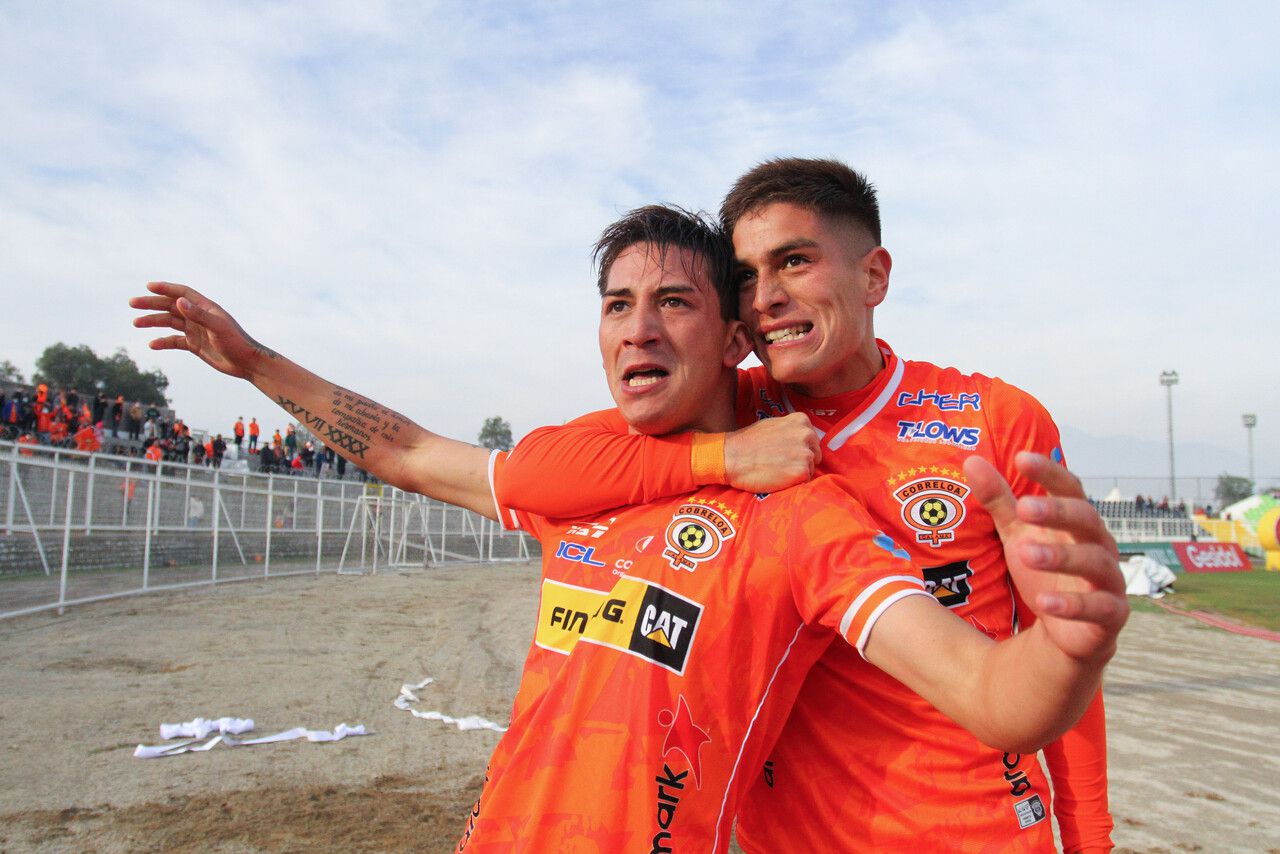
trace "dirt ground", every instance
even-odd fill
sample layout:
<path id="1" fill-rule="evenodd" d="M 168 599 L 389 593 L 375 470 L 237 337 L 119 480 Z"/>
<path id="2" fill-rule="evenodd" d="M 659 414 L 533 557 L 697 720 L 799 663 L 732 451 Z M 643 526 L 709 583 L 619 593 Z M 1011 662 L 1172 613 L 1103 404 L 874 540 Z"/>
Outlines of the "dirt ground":
<path id="1" fill-rule="evenodd" d="M 0 852 L 387 852 L 451 850 L 498 735 L 415 719 L 391 706 L 401 684 L 433 676 L 437 682 L 422 690 L 423 708 L 506 721 L 536 609 L 536 566 L 501 564 L 360 577 L 299 577 L 113 601 L 0 622 Z M 1132 852 L 1280 852 L 1280 644 L 1232 635 L 1168 614 L 1134 613 L 1107 681 L 1113 806 L 1118 850 Z M 158 724 L 223 716 L 254 717 L 259 735 L 301 726 L 317 730 L 362 723 L 376 734 L 328 744 L 292 742 L 143 760 L 131 756 L 137 743 L 159 744 Z"/>

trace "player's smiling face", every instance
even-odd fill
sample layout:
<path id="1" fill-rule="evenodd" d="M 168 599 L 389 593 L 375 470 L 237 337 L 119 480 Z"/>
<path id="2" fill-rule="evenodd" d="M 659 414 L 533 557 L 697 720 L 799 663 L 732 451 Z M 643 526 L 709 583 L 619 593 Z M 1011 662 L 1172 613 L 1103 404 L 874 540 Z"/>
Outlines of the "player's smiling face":
<path id="1" fill-rule="evenodd" d="M 599 341 L 609 389 L 623 417 L 635 432 L 654 435 L 692 429 L 715 431 L 732 428 L 732 370 L 750 350 L 743 324 L 721 318 L 718 297 L 705 267 L 688 249 L 670 248 L 664 251 L 649 244 L 635 244 L 620 254 L 611 266 L 602 300 Z"/>
<path id="2" fill-rule="evenodd" d="M 756 352 L 775 380 L 796 386 L 801 393 L 814 397 L 827 397 L 863 387 L 883 365 L 873 336 L 872 311 L 885 297 L 891 261 L 887 252 L 854 227 L 790 203 L 774 203 L 749 212 L 734 225 L 733 240 L 738 269 L 740 313 L 750 330 Z"/>

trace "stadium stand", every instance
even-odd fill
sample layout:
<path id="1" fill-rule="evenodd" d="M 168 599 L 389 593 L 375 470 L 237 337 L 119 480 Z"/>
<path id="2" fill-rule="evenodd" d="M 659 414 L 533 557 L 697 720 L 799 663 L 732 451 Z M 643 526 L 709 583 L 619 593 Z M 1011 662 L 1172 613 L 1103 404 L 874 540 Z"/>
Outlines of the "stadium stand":
<path id="1" fill-rule="evenodd" d="M 225 437 L 218 432 L 191 428 L 171 408 L 126 400 L 105 390 L 93 395 L 77 395 L 76 390 L 2 381 L 0 385 L 0 440 L 27 443 L 175 463 L 221 467 L 224 454 L 208 452 L 227 449 L 233 429 L 229 426 Z M 241 460 L 234 466 L 237 471 L 367 481 L 373 479 L 358 467 L 337 463 L 334 454 L 317 441 L 292 441 L 287 449 L 268 455 L 244 452 L 227 455 L 227 461 Z M 292 440 L 297 433 L 291 424 L 283 429 Z"/>
<path id="2" fill-rule="evenodd" d="M 1162 508 L 1149 501 L 1139 502 L 1132 500 L 1091 500 L 1111 532 L 1118 540 L 1183 541 L 1202 538 L 1211 539 L 1211 535 L 1188 514 L 1185 507 L 1177 508 Z"/>

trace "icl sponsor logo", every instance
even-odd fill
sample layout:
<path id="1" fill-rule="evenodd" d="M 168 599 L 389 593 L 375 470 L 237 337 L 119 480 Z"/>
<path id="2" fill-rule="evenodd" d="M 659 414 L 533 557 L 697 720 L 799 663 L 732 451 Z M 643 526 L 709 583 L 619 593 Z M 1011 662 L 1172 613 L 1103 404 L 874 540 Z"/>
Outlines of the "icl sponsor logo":
<path id="1" fill-rule="evenodd" d="M 580 544 L 561 540 L 556 552 L 556 557 L 594 567 L 605 567 L 605 563 L 594 559 L 595 547 L 587 547 Z"/>

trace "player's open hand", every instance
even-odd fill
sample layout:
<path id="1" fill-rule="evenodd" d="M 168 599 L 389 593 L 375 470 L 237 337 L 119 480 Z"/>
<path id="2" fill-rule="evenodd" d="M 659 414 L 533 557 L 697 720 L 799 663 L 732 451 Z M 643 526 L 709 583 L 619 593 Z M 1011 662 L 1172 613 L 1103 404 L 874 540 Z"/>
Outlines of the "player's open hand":
<path id="1" fill-rule="evenodd" d="M 233 317 L 215 303 L 188 286 L 167 282 L 151 282 L 147 285 L 150 295 L 131 298 L 128 303 L 132 308 L 153 312 L 134 318 L 133 325 L 139 328 L 165 328 L 175 330 L 179 333 L 153 339 L 148 346 L 155 350 L 177 349 L 189 351 L 219 371 L 238 378 L 251 379 L 255 363 L 264 358 L 275 358 L 276 354 L 261 345 L 245 333 Z"/>
<path id="2" fill-rule="evenodd" d="M 811 480 L 821 457 L 818 435 L 806 414 L 792 413 L 782 417 L 764 419 L 747 427 L 727 434 L 725 441 L 725 470 L 728 484 L 740 490 L 760 493 L 776 491 Z"/>
<path id="3" fill-rule="evenodd" d="M 1088 502 L 1078 479 L 1062 466 L 1039 454 L 1021 451 L 1014 462 L 1020 474 L 1044 487 L 1048 495 L 1015 498 L 1005 480 L 989 462 L 975 455 L 968 458 L 963 469 L 976 497 L 992 516 L 1004 544 L 1006 560 L 1014 582 L 1054 643 L 1073 659 L 1106 661 L 1114 652 L 1117 637 L 1129 614 L 1123 577 L 1119 570 L 1117 547 L 1094 507 Z"/>

